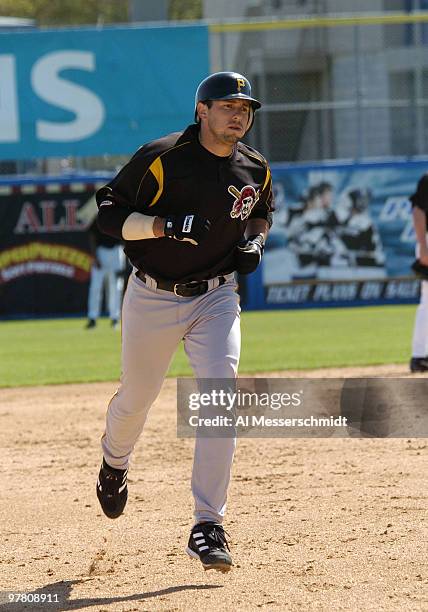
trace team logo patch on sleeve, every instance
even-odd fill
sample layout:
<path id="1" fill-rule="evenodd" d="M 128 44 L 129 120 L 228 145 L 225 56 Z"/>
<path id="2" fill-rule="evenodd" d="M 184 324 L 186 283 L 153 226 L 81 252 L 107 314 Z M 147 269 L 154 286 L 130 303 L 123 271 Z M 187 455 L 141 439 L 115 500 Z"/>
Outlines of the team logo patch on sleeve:
<path id="1" fill-rule="evenodd" d="M 256 192 L 253 186 L 246 185 L 239 191 L 234 185 L 230 185 L 227 190 L 235 199 L 230 215 L 233 218 L 240 218 L 244 220 L 248 218 L 253 208 L 259 199 L 259 191 Z"/>

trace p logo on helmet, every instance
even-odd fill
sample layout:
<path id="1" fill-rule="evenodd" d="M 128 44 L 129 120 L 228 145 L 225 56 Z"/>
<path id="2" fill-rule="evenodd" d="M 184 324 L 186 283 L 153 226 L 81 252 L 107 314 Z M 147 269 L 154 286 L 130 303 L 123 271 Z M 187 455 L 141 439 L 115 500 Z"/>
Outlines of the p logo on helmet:
<path id="1" fill-rule="evenodd" d="M 242 78 L 237 78 L 237 88 L 239 93 L 242 88 L 245 88 L 246 83 L 244 79 Z"/>

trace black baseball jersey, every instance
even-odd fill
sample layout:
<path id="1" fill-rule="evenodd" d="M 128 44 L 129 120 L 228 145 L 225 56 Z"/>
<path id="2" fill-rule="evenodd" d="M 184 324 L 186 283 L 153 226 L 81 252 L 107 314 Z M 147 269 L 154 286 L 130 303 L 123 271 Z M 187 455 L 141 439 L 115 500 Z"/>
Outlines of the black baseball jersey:
<path id="1" fill-rule="evenodd" d="M 191 125 L 183 133 L 174 133 L 141 147 L 113 180 L 97 192 L 97 202 L 99 207 L 98 224 L 102 231 L 117 238 L 122 238 L 122 226 L 127 217 L 135 210 L 146 215 L 165 217 L 169 215 L 196 214 L 211 221 L 211 229 L 204 241 L 198 246 L 164 237 L 125 242 L 125 252 L 133 265 L 158 280 L 167 279 L 185 282 L 212 278 L 217 275 L 231 272 L 235 269 L 234 254 L 236 246 L 243 236 L 248 219 L 261 218 L 271 223 L 273 204 L 271 174 L 268 164 L 261 154 L 243 143 L 237 143 L 230 157 L 220 157 L 212 154 L 199 143 L 199 126 Z"/>
<path id="2" fill-rule="evenodd" d="M 98 226 L 97 219 L 96 217 L 89 227 L 88 230 L 92 235 L 94 239 L 96 247 L 112 248 L 115 247 L 123 242 L 123 240 L 120 240 L 114 237 L 101 232 Z"/>
<path id="3" fill-rule="evenodd" d="M 425 212 L 427 224 L 428 229 L 428 174 L 424 174 L 419 181 L 415 193 L 409 198 L 411 202 L 413 207 L 416 206 Z"/>

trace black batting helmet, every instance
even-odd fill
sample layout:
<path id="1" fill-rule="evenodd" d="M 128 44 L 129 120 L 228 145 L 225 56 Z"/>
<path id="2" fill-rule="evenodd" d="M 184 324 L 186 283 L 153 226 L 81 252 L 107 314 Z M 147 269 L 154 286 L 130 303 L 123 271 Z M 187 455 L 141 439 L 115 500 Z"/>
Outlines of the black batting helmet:
<path id="1" fill-rule="evenodd" d="M 254 119 L 254 112 L 261 107 L 261 103 L 251 96 L 251 84 L 245 76 L 235 72 L 217 72 L 204 79 L 199 85 L 196 91 L 195 98 L 195 121 L 198 122 L 197 107 L 198 102 L 206 102 L 210 100 L 245 99 L 250 101 L 252 110 L 248 130 L 251 126 Z"/>

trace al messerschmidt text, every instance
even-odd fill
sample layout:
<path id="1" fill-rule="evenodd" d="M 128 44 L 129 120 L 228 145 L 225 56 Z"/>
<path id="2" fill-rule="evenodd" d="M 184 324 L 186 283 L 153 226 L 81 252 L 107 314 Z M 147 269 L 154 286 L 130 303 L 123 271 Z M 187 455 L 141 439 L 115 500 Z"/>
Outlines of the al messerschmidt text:
<path id="1" fill-rule="evenodd" d="M 255 415 L 242 415 L 234 419 L 232 417 L 218 416 L 211 418 L 204 418 L 193 415 L 189 417 L 189 425 L 192 427 L 239 427 L 237 426 L 252 427 L 318 427 L 347 426 L 347 417 L 341 416 L 317 417 L 312 416 L 303 418 L 302 417 L 290 418 L 268 418 L 263 415 L 259 416 Z"/>

